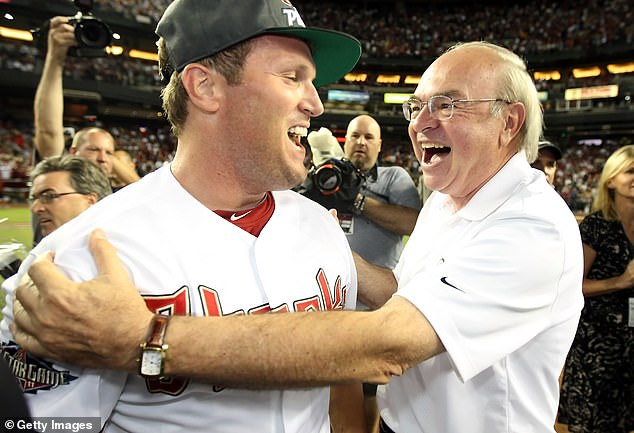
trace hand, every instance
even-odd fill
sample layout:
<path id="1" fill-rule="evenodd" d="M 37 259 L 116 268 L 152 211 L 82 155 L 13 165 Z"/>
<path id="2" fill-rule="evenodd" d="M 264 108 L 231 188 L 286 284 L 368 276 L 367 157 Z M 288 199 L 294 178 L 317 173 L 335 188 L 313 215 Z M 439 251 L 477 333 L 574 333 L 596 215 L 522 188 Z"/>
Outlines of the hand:
<path id="1" fill-rule="evenodd" d="M 316 167 L 320 165 L 329 159 L 333 158 L 338 159 L 342 159 L 345 155 L 341 146 L 330 130 L 322 126 L 318 131 L 313 131 L 308 134 L 307 139 L 313 155 L 313 162 Z"/>
<path id="2" fill-rule="evenodd" d="M 77 283 L 66 278 L 53 263 L 53 253 L 47 253 L 37 259 L 30 267 L 28 273 L 17 288 L 14 306 L 14 323 L 10 326 L 17 344 L 33 354 L 85 367 L 119 369 L 135 372 L 140 342 L 145 341 L 152 316 L 126 272 L 113 247 L 105 238 L 102 230 L 96 230 L 89 236 L 89 247 L 95 261 L 99 274 L 96 279 Z"/>
<path id="3" fill-rule="evenodd" d="M 624 288 L 626 289 L 633 288 L 634 286 L 634 260 L 633 260 L 629 262 L 629 263 L 621 277 L 624 281 Z"/>
<path id="4" fill-rule="evenodd" d="M 58 16 L 51 19 L 48 35 L 48 56 L 49 56 L 63 63 L 66 57 L 69 47 L 77 45 L 74 32 L 74 27 L 68 23 L 68 18 L 66 17 Z"/>

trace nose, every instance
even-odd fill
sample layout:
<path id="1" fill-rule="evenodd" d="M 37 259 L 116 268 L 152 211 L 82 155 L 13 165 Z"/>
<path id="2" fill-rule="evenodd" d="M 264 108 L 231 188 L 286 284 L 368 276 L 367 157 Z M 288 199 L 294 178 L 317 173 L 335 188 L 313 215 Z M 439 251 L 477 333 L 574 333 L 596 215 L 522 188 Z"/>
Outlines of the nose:
<path id="1" fill-rule="evenodd" d="M 99 150 L 97 154 L 97 158 L 99 162 L 104 162 L 108 160 L 109 156 L 107 151 L 102 149 L 103 150 Z"/>
<path id="2" fill-rule="evenodd" d="M 305 96 L 302 100 L 302 111 L 306 112 L 310 117 L 316 117 L 324 113 L 324 109 L 323 105 L 316 88 L 312 82 L 306 88 Z"/>
<path id="3" fill-rule="evenodd" d="M 38 214 L 44 211 L 44 205 L 42 204 L 40 200 L 36 200 L 32 202 L 31 207 L 31 211 L 36 214 Z"/>
<path id="4" fill-rule="evenodd" d="M 425 108 L 420 111 L 418 116 L 414 119 L 410 121 L 409 128 L 413 130 L 414 132 L 419 133 L 423 132 L 424 133 L 427 129 L 436 127 L 438 123 L 437 119 L 433 118 L 429 110 Z"/>

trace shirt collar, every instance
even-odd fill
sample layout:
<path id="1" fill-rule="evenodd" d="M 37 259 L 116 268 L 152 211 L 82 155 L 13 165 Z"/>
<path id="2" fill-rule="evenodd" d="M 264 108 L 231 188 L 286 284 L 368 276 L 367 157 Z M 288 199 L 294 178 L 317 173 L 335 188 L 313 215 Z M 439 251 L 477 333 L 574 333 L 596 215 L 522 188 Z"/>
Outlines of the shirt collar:
<path id="1" fill-rule="evenodd" d="M 487 182 L 457 214 L 462 218 L 469 220 L 482 220 L 490 214 L 507 200 L 521 184 L 526 183 L 533 174 L 533 172 L 523 152 L 518 152 Z"/>

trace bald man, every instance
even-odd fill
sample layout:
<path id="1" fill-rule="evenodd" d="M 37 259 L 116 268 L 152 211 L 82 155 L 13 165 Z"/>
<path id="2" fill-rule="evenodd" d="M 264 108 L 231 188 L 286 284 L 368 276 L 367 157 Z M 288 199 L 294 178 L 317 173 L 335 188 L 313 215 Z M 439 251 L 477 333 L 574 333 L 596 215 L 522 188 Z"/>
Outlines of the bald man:
<path id="1" fill-rule="evenodd" d="M 421 204 L 418 192 L 412 179 L 406 170 L 399 166 L 380 167 L 377 162 L 382 145 L 380 124 L 369 115 L 360 115 L 351 120 L 347 128 L 344 150 L 345 156 L 358 169 L 366 174 L 366 184 L 357 197 L 356 203 L 360 203 L 347 232 L 347 238 L 352 250 L 370 263 L 392 269 L 397 263 L 404 247 L 403 236 L 410 235 L 415 225 Z M 377 386 L 372 384 L 364 384 L 364 402 L 367 422 L 371 426 L 378 426 L 379 415 L 375 397 Z M 366 305 L 358 301 L 357 309 L 375 308 L 381 305 Z"/>

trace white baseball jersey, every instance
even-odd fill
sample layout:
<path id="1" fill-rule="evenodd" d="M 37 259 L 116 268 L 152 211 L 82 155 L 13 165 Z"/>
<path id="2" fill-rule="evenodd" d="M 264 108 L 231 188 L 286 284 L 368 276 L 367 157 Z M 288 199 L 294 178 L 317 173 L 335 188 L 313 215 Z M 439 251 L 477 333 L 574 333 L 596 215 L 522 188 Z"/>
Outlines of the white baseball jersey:
<path id="1" fill-rule="evenodd" d="M 574 336 L 583 302 L 581 287 L 583 267 L 582 247 L 577 222 L 565 203 L 545 180 L 543 174 L 531 168 L 523 155 L 517 154 L 473 198 L 464 208 L 456 212 L 446 195 L 434 192 L 425 204 L 395 271 L 399 284 L 397 295 L 407 298 L 427 317 L 447 351 L 419 364 L 378 390 L 377 396 L 382 417 L 395 432 L 492 433 L 553 432 L 558 399 L 558 378 Z"/>
<path id="2" fill-rule="evenodd" d="M 187 193 L 172 175 L 169 166 L 165 166 L 95 205 L 44 239 L 32 254 L 51 249 L 56 251 L 55 262 L 73 280 L 85 280 L 95 277 L 96 270 L 87 248 L 87 235 L 95 227 L 103 228 L 149 307 L 156 312 L 183 315 L 227 315 L 264 313 L 270 311 L 305 311 L 348 308 L 354 310 L 356 299 L 356 272 L 348 244 L 336 221 L 324 208 L 292 191 L 274 192 L 275 211 L 259 236 L 255 237 L 215 214 Z M 51 363 L 51 370 L 69 370 L 58 385 L 27 395 L 33 416 L 100 416 L 107 432 L 159 431 L 164 432 L 329 432 L 329 388 L 293 390 L 253 391 L 229 389 L 185 379 L 146 380 L 138 376 L 115 372 L 89 371 Z"/>

